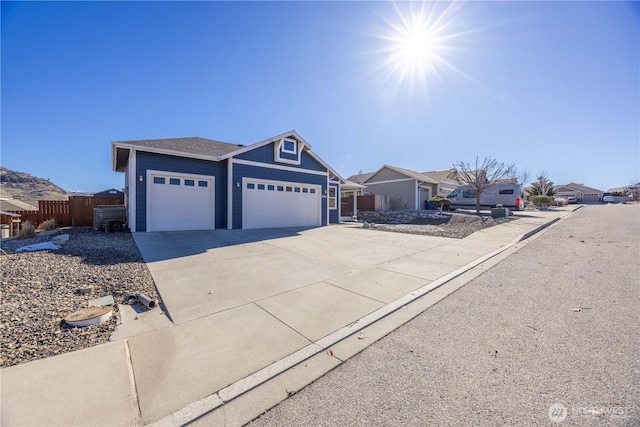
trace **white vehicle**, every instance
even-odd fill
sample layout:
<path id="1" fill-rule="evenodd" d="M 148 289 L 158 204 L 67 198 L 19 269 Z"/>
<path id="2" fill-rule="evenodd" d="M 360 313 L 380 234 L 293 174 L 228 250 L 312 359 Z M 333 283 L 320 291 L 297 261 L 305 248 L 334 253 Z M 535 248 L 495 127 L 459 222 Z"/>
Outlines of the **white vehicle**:
<path id="1" fill-rule="evenodd" d="M 514 210 L 519 210 L 524 209 L 524 186 L 521 184 L 509 184 L 494 184 L 483 191 L 480 198 L 480 209 L 489 209 L 499 205 Z M 476 204 L 476 195 L 474 190 L 468 184 L 457 188 L 447 196 L 451 201 L 450 209 L 454 210 L 458 208 L 475 208 Z"/>

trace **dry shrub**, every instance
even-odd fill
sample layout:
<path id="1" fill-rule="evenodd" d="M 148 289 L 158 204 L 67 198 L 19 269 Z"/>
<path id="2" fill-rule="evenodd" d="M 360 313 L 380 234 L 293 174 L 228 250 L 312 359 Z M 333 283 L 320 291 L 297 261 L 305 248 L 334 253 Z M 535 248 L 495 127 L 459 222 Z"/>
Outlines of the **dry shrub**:
<path id="1" fill-rule="evenodd" d="M 18 238 L 23 239 L 32 238 L 36 236 L 36 229 L 34 225 L 29 221 L 25 221 L 22 225 L 19 234 Z"/>
<path id="2" fill-rule="evenodd" d="M 38 226 L 36 230 L 39 231 L 49 231 L 58 229 L 58 227 L 57 223 L 55 219 L 50 219 L 43 222 Z"/>

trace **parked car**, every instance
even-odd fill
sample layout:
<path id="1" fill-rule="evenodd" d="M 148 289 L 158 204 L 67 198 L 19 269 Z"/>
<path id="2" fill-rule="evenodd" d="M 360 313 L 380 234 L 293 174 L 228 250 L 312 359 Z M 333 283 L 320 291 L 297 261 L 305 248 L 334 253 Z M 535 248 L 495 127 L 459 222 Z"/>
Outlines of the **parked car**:
<path id="1" fill-rule="evenodd" d="M 609 195 L 605 195 L 602 199 L 602 202 L 605 203 L 614 203 L 615 200 L 613 196 Z"/>
<path id="2" fill-rule="evenodd" d="M 494 184 L 482 192 L 480 199 L 480 207 L 484 209 L 492 208 L 498 205 L 514 210 L 520 210 L 524 209 L 524 186 L 521 184 Z M 476 200 L 476 195 L 472 188 L 468 184 L 457 188 L 447 196 L 451 201 L 450 209 L 453 210 L 457 208 L 475 208 Z"/>
<path id="3" fill-rule="evenodd" d="M 577 202 L 577 201 L 576 197 L 572 196 L 568 196 L 570 197 L 567 197 L 567 202 L 570 204 L 576 204 Z"/>

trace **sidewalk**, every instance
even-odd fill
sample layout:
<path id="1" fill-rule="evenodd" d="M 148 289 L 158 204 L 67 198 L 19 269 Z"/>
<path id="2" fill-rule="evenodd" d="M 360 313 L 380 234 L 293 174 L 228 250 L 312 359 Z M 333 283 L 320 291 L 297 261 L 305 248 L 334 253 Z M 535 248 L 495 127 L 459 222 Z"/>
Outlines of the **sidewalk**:
<path id="1" fill-rule="evenodd" d="M 287 311 L 287 305 L 295 301 L 295 289 L 284 299 L 270 299 L 205 316 L 176 325 L 165 322 L 159 327 L 150 326 L 133 336 L 88 349 L 7 368 L 1 369 L 2 409 L 0 425 L 185 425 L 242 425 L 327 372 L 496 264 L 526 242 L 521 241 L 573 211 L 575 206 L 544 212 L 523 212 L 517 214 L 519 218 L 436 247 L 417 250 L 410 254 L 376 266 L 377 282 L 383 293 L 385 277 L 398 273 L 411 277 L 416 289 L 394 301 L 363 306 L 360 302 L 352 304 L 366 314 L 350 313 L 357 321 L 328 333 L 318 325 L 320 319 L 295 317 L 298 312 Z M 331 293 L 330 287 L 319 284 L 311 288 L 318 298 L 333 298 L 336 307 L 352 310 L 343 293 Z M 425 270 L 424 265 L 428 262 L 449 268 Z M 344 226 L 343 233 L 361 233 L 355 226 Z M 364 286 L 354 276 L 349 285 Z M 365 271 L 358 277 L 362 283 L 367 276 Z M 305 297 L 309 304 L 315 303 L 306 293 Z M 158 310 L 146 314 L 160 316 Z M 389 287 L 399 286 L 390 282 Z"/>

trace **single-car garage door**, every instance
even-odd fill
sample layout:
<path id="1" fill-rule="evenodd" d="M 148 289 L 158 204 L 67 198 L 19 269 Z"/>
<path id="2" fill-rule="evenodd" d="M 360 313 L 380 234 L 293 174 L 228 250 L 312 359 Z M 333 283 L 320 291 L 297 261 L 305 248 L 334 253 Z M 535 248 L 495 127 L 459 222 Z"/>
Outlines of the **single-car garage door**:
<path id="1" fill-rule="evenodd" d="M 260 180 L 254 180 L 246 178 L 243 181 L 243 229 L 268 228 L 297 227 L 321 226 L 321 186 L 301 183 Z"/>
<path id="2" fill-rule="evenodd" d="M 215 228 L 214 211 L 214 177 L 210 176 L 175 174 L 163 172 L 150 172 L 148 173 L 147 188 L 147 231 L 172 231 L 195 230 L 206 230 Z"/>

